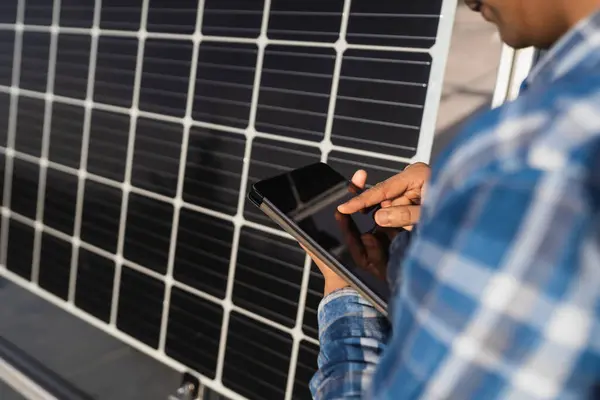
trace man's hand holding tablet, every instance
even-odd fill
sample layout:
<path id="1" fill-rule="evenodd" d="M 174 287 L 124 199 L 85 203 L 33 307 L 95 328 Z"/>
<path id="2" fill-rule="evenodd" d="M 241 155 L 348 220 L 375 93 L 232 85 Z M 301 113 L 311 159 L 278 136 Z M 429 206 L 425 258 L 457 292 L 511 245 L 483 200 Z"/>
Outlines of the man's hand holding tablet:
<path id="1" fill-rule="evenodd" d="M 352 227 L 352 220 L 343 216 L 376 206 L 382 207 L 375 213 L 375 222 L 382 227 L 411 229 L 417 222 L 420 215 L 420 206 L 425 194 L 426 184 L 430 175 L 430 167 L 423 163 L 416 163 L 408 166 L 405 170 L 365 191 L 338 207 L 339 214 L 335 217 L 340 223 L 353 258 L 357 264 L 371 270 L 376 275 L 383 273 L 384 280 L 387 267 L 387 247 L 390 241 L 385 241 L 383 233 L 391 240 L 394 234 L 388 229 L 386 233 L 380 229 L 378 234 L 369 233 L 361 235 Z M 325 278 L 325 296 L 334 291 L 349 286 L 347 282 L 328 267 L 318 258 L 308 252 L 311 257 Z M 352 183 L 361 190 L 366 187 L 367 172 L 359 169 L 352 178 Z"/>

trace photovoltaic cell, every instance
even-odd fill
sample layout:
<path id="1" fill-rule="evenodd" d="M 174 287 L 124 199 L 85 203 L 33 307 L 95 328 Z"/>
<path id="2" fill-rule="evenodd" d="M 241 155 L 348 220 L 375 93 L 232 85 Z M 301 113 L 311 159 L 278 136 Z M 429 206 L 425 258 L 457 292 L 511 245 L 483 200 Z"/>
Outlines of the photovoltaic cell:
<path id="1" fill-rule="evenodd" d="M 323 278 L 294 241 L 244 197 L 258 180 L 323 160 L 349 179 L 357 169 L 367 169 L 369 185 L 381 182 L 414 161 L 428 161 L 455 4 L 452 0 L 379 2 L 356 0 L 92 0 L 3 0 L 0 5 L 0 178 L 3 203 L 1 247 L 2 275 L 21 284 L 17 276 L 37 283 L 26 288 L 75 303 L 66 310 L 91 315 L 106 332 L 128 334 L 140 349 L 163 361 L 180 363 L 199 376 L 210 395 L 238 399 L 309 399 L 308 383 L 316 369 L 318 350 L 317 309 L 323 293 Z"/>
<path id="2" fill-rule="evenodd" d="M 6 263 L 6 268 L 10 271 L 23 278 L 30 280 L 33 258 L 33 254 L 31 250 L 34 244 L 34 237 L 35 233 L 33 228 L 23 223 L 10 218 L 9 223 L 9 230 L 8 245 Z"/>
<path id="3" fill-rule="evenodd" d="M 5 93 L 0 93 L 0 145 L 5 147 L 7 143 L 8 127 L 9 116 L 10 106 L 10 95 Z"/>
<path id="4" fill-rule="evenodd" d="M 48 156 L 49 160 L 58 163 L 77 169 L 80 165 L 82 138 L 84 119 L 84 109 L 78 106 L 74 106 L 66 104 L 57 103 L 53 104 Z"/>
<path id="5" fill-rule="evenodd" d="M 291 327 L 295 324 L 302 277 L 305 255 L 299 246 L 293 241 L 251 229 L 243 228 L 238 246 L 237 264 L 233 296 L 233 303 L 247 309 L 253 311 L 270 319 Z"/>
<path id="6" fill-rule="evenodd" d="M 60 231 L 68 235 L 72 235 L 74 231 L 77 192 L 78 186 L 78 182 L 77 177 L 57 170 L 49 169 L 46 176 L 46 180 L 44 204 L 44 224 Z"/>
<path id="7" fill-rule="evenodd" d="M 20 87 L 26 89 L 42 92 L 46 92 L 47 80 L 47 73 L 49 65 L 49 49 L 51 36 L 47 33 L 41 32 L 30 32 L 26 31 L 22 35 L 21 65 L 20 74 Z"/>
<path id="8" fill-rule="evenodd" d="M 89 135 L 89 139 L 87 161 L 87 167 L 88 171 L 97 175 L 120 182 L 124 181 L 128 143 L 130 120 L 128 115 L 117 114 L 93 109 L 91 119 L 91 126 Z"/>
<path id="9" fill-rule="evenodd" d="M 137 271 L 130 269 L 124 269 L 122 272 L 119 290 L 119 302 L 117 322 L 117 326 L 123 331 L 144 343 L 152 347 L 158 347 L 160 325 L 162 310 L 162 301 L 164 294 L 164 284 L 159 281 Z"/>
<path id="10" fill-rule="evenodd" d="M 18 4 L 18 0 L 4 0 L 0 5 L 0 23 L 13 23 L 16 21 L 16 17 Z"/>
<path id="11" fill-rule="evenodd" d="M 175 288 L 171 293 L 169 313 L 169 322 L 167 330 L 166 353 L 207 376 L 214 378 L 216 373 L 218 350 L 220 341 L 223 312 L 221 307 L 190 294 L 180 289 Z"/>
<path id="12" fill-rule="evenodd" d="M 326 124 L 335 60 L 335 52 L 329 49 L 289 46 L 267 46 L 265 53 L 261 78 L 261 88 L 258 101 L 256 127 L 258 131 L 317 142 L 323 139 Z"/>
<path id="13" fill-rule="evenodd" d="M 39 283 L 40 287 L 61 298 L 67 301 L 70 273 L 71 256 L 72 248 L 71 244 L 48 234 L 43 234 L 41 244 L 39 272 Z"/>
<path id="14" fill-rule="evenodd" d="M 94 101 L 125 107 L 130 107 L 132 99 L 138 43 L 136 39 L 116 37 L 100 37 L 98 43 L 95 72 Z"/>
<path id="15" fill-rule="evenodd" d="M 36 219 L 39 178 L 39 166 L 24 160 L 16 159 L 13 164 L 12 194 L 10 204 L 10 208 L 17 213 L 32 219 Z"/>
<path id="16" fill-rule="evenodd" d="M 37 157 L 41 157 L 43 128 L 46 102 L 36 98 L 31 98 L 21 97 L 18 102 L 15 143 L 14 145 L 16 150 Z"/>
<path id="17" fill-rule="evenodd" d="M 54 93 L 58 95 L 75 98 L 85 99 L 86 95 L 90 45 L 90 37 L 78 35 L 59 34 L 58 39 L 54 83 Z"/>
<path id="18" fill-rule="evenodd" d="M 112 300 L 115 269 L 115 265 L 113 261 L 108 259 L 93 252 L 81 249 L 79 255 L 77 274 L 77 288 L 75 296 L 75 306 L 106 322 L 110 321 L 111 304 Z"/>
<path id="19" fill-rule="evenodd" d="M 81 239 L 101 249 L 116 254 L 119 231 L 122 195 L 122 191 L 113 187 L 88 180 L 84 184 L 84 197 L 81 224 Z"/>
<path id="20" fill-rule="evenodd" d="M 52 23 L 53 9 L 53 2 L 45 0 L 27 0 L 27 5 L 25 9 L 24 23 L 31 25 L 49 25 Z"/>
<path id="21" fill-rule="evenodd" d="M 255 38 L 259 36 L 261 27 L 263 8 L 263 0 L 246 1 L 244 0 L 205 0 L 202 29 L 202 33 L 206 35 Z"/>
<path id="22" fill-rule="evenodd" d="M 285 393 L 291 351 L 292 341 L 290 336 L 232 311 L 230 318 L 224 369 L 223 374 L 223 382 L 228 386 L 249 398 L 282 398 Z"/>
<path id="23" fill-rule="evenodd" d="M 233 224 L 223 220 L 205 215 L 186 209 L 182 209 L 179 218 L 178 236 L 173 277 L 179 281 L 217 297 L 224 298 L 226 289 L 234 229 Z"/>
<path id="24" fill-rule="evenodd" d="M 14 48 L 14 41 L 15 37 L 14 32 L 8 31 L 0 31 L 0 84 L 10 86 L 12 79 L 12 68 Z M 2 12 L 0 8 L 0 15 Z"/>
<path id="25" fill-rule="evenodd" d="M 166 270 L 170 241 L 173 207 L 164 202 L 136 194 L 130 194 L 127 212 L 128 221 L 125 234 L 124 257 L 129 260 L 155 271 L 164 274 Z"/>
<path id="26" fill-rule="evenodd" d="M 3 198 L 4 196 L 4 190 L 5 174 L 6 162 L 6 158 L 4 154 L 0 154 L 0 196 L 1 194 Z M 4 222 L 2 218 L 0 218 L 0 230 L 2 226 Z"/>
<path id="27" fill-rule="evenodd" d="M 183 129 L 182 125 L 148 119 L 138 119 L 132 170 L 132 185 L 171 197 L 175 197 L 179 167 L 179 162 Z"/>
<path id="28" fill-rule="evenodd" d="M 204 207 L 228 214 L 233 215 L 237 212 L 237 205 L 242 174 L 243 161 L 246 141 L 243 136 L 226 132 L 219 132 L 195 127 L 190 130 L 187 150 L 184 182 L 183 187 L 183 200 L 191 204 Z"/>
<path id="29" fill-rule="evenodd" d="M 256 46 L 224 43 L 200 44 L 198 60 L 194 102 L 193 107 L 193 117 L 200 121 L 242 128 L 247 127 L 249 116 L 257 52 Z"/>
<path id="30" fill-rule="evenodd" d="M 143 71 L 140 93 L 140 109 L 165 114 L 183 117 L 185 112 L 187 96 L 189 74 L 191 65 L 192 47 L 192 42 L 152 39 L 147 41 L 145 47 Z"/>
<path id="31" fill-rule="evenodd" d="M 346 39 L 351 43 L 379 46 L 397 46 L 415 48 L 429 48 L 435 44 L 442 4 L 442 0 L 382 2 L 353 1 L 349 18 Z"/>
<path id="32" fill-rule="evenodd" d="M 186 33 L 190 34 L 194 32 L 196 19 L 196 11 L 198 7 L 198 0 L 173 0 L 169 1 L 159 0 L 150 0 L 149 7 L 147 25 L 147 30 L 151 32 Z"/>
<path id="33" fill-rule="evenodd" d="M 94 6 L 92 2 L 87 2 L 79 0 L 61 0 L 60 17 L 60 26 L 71 27 L 91 28 L 93 23 L 94 13 Z"/>
<path id="34" fill-rule="evenodd" d="M 350 50 L 344 53 L 332 133 L 332 143 L 351 148 L 357 147 L 377 153 L 398 155 L 410 157 L 416 154 L 431 61 L 429 54 L 354 50 Z"/>
<path id="35" fill-rule="evenodd" d="M 104 29 L 130 31 L 135 31 L 139 29 L 140 25 L 142 2 L 138 0 L 102 0 L 100 23 L 100 28 Z"/>
<path id="36" fill-rule="evenodd" d="M 296 377 L 294 381 L 293 392 L 293 399 L 304 399 L 309 400 L 313 398 L 308 387 L 307 382 L 309 382 L 313 375 L 319 351 L 319 347 L 312 343 L 304 341 L 300 342 L 298 356 L 296 372 Z"/>
<path id="37" fill-rule="evenodd" d="M 270 38 L 276 39 L 302 41 L 317 42 L 335 42 L 339 37 L 342 19 L 342 13 L 344 5 L 344 0 L 310 1 L 282 0 L 272 0 L 271 5 L 269 21 L 269 25 L 267 33 Z"/>

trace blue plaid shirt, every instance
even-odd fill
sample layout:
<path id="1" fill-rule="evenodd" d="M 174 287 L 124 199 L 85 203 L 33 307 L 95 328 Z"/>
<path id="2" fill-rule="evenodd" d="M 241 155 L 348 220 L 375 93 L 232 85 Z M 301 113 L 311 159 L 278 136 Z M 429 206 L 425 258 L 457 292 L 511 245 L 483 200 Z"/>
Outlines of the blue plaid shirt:
<path id="1" fill-rule="evenodd" d="M 600 386 L 600 11 L 581 23 L 558 42 L 530 74 L 518 99 L 475 119 L 435 165 L 417 234 L 413 238 L 407 255 L 401 263 L 393 249 L 389 269 L 402 270 L 394 284 L 396 293 L 390 303 L 390 326 L 387 320 L 350 288 L 335 292 L 324 299 L 319 308 L 320 343 L 319 370 L 310 385 L 316 399 L 360 398 L 393 399 L 492 399 L 497 398 L 542 399 L 598 398 Z"/>

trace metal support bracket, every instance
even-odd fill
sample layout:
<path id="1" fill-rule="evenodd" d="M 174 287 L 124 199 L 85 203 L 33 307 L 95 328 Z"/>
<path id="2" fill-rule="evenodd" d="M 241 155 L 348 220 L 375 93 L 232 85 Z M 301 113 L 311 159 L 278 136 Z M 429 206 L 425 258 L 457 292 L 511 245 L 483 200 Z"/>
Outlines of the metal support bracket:
<path id="1" fill-rule="evenodd" d="M 169 396 L 167 400 L 201 400 L 203 396 L 202 395 L 203 389 L 198 378 L 188 373 L 184 373 L 181 384 L 174 394 Z"/>
<path id="2" fill-rule="evenodd" d="M 536 51 L 533 47 L 520 50 L 516 50 L 506 45 L 503 45 L 497 77 L 496 85 L 492 102 L 492 108 L 496 108 L 506 102 L 512 100 L 517 97 L 522 83 L 528 75 L 536 60 Z"/>

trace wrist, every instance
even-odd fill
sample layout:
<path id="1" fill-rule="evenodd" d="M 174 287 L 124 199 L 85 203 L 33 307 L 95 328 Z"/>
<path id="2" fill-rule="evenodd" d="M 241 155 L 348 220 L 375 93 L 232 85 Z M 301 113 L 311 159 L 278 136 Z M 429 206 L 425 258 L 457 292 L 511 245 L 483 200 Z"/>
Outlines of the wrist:
<path id="1" fill-rule="evenodd" d="M 325 280 L 324 291 L 323 295 L 326 296 L 333 292 L 350 286 L 346 281 L 341 278 L 336 276 Z"/>

